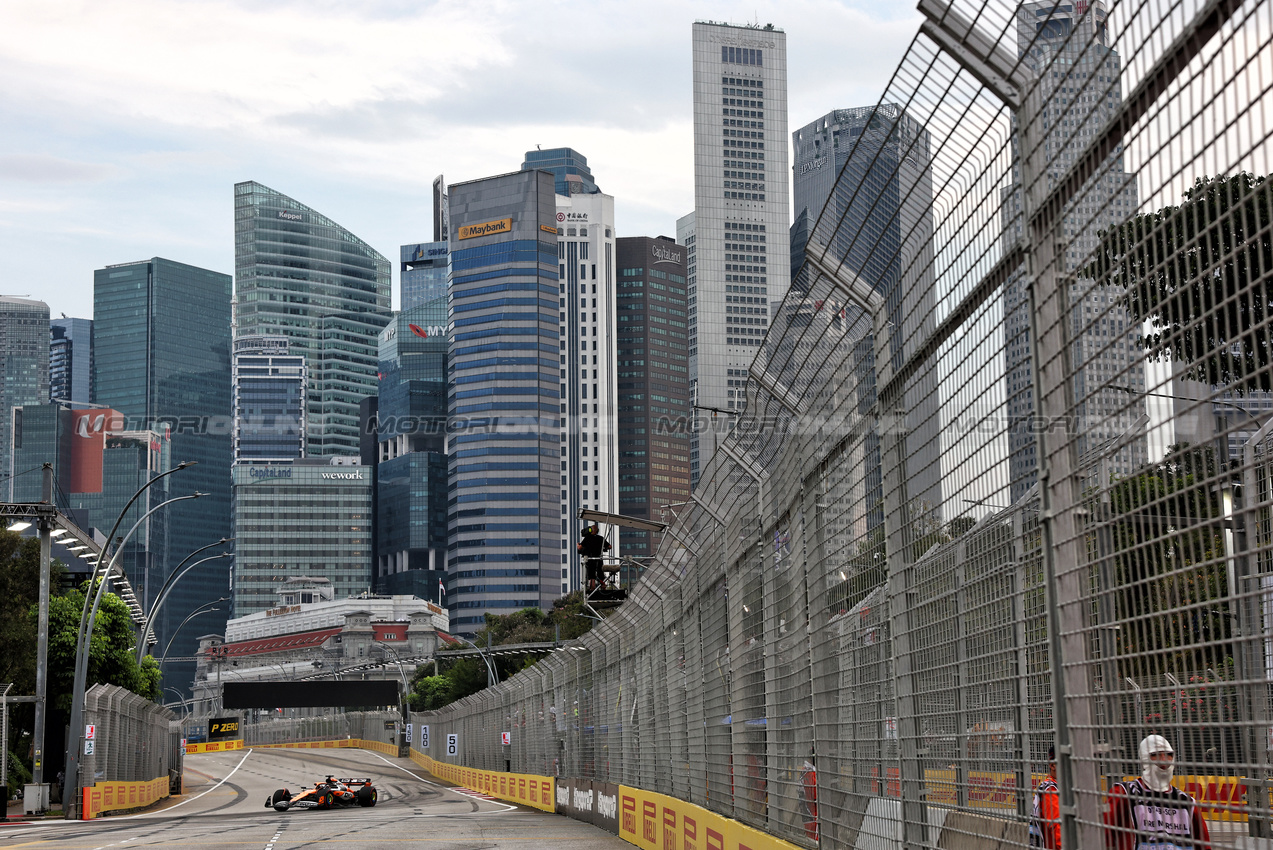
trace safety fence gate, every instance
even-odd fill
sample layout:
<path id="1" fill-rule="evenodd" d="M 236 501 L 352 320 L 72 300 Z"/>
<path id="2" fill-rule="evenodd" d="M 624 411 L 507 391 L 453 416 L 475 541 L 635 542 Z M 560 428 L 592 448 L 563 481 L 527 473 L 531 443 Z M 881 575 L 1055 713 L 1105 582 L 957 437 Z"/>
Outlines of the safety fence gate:
<path id="1" fill-rule="evenodd" d="M 1268 1 L 920 2 L 924 22 L 875 109 L 845 111 L 835 153 L 839 180 L 802 244 L 803 263 L 748 374 L 745 408 L 704 467 L 691 503 L 666 509 L 671 526 L 629 602 L 586 635 L 502 684 L 413 722 L 430 727 L 427 756 L 462 766 L 624 784 L 687 800 L 798 844 L 836 848 L 1028 846 L 1034 789 L 1056 765 L 1058 791 L 1039 840 L 1074 848 L 1132 847 L 1146 835 L 1144 788 L 1168 786 L 1161 752 L 1145 767 L 1139 749 L 1173 750 L 1174 778 L 1161 827 L 1180 848 L 1269 835 L 1273 584 L 1273 355 L 1273 251 L 1268 126 L 1273 117 L 1273 15 Z M 1147 785 L 1121 785 L 1147 771 Z"/>

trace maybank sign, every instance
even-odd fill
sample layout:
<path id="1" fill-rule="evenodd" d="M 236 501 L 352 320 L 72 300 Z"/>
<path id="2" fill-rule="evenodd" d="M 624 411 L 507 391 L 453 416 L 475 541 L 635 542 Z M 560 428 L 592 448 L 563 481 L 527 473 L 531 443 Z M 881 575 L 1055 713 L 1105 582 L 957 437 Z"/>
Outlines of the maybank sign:
<path id="1" fill-rule="evenodd" d="M 478 224 L 461 226 L 458 231 L 458 239 L 460 240 L 511 232 L 512 217 L 491 221 Z"/>

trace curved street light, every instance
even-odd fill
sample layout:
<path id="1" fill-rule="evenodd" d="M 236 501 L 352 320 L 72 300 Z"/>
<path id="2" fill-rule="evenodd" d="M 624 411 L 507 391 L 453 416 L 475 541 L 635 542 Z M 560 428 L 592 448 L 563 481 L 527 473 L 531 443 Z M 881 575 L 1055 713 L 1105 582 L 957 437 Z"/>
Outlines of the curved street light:
<path id="1" fill-rule="evenodd" d="M 396 649 L 381 641 L 372 640 L 372 643 L 380 646 L 385 650 L 393 655 L 393 659 L 398 667 L 403 686 L 402 696 L 400 702 L 400 711 L 405 722 L 407 715 L 407 701 L 410 693 L 410 689 L 401 659 Z"/>
<path id="2" fill-rule="evenodd" d="M 71 733 L 67 739 L 63 796 L 66 819 L 77 819 L 79 812 L 76 803 L 79 787 L 79 763 L 83 729 L 83 714 L 88 658 L 86 632 L 90 631 L 89 597 L 93 596 L 94 582 L 101 581 L 91 610 L 94 619 L 108 575 L 121 554 L 128 538 L 151 513 L 174 501 L 195 498 L 201 493 L 164 502 L 147 512 L 120 542 L 104 572 L 101 567 L 108 546 L 103 546 L 99 553 L 89 585 L 77 635 L 76 667 L 72 694 Z M 117 517 L 106 540 L 109 546 L 129 509 L 146 490 L 162 479 L 198 463 L 193 461 L 183 461 L 173 468 L 154 477 L 135 492 Z"/>
<path id="3" fill-rule="evenodd" d="M 227 601 L 228 597 L 222 597 L 210 602 L 190 613 L 173 632 L 158 663 L 161 668 L 165 661 L 172 644 L 178 632 L 193 618 L 203 613 L 207 613 L 220 610 L 220 609 L 213 607 L 219 603 Z"/>
<path id="4" fill-rule="evenodd" d="M 499 678 L 495 672 L 493 664 L 484 651 L 474 643 L 465 638 L 452 634 L 451 637 L 462 642 L 476 649 L 486 666 L 488 674 L 488 687 L 497 682 Z"/>
<path id="5" fill-rule="evenodd" d="M 161 588 L 146 618 L 145 625 L 138 640 L 137 661 L 140 665 L 146 649 L 145 634 L 150 628 L 153 618 L 179 579 L 193 569 L 203 563 L 232 556 L 231 552 L 224 552 L 195 562 L 182 569 L 179 564 L 178 570 L 172 573 Z M 191 557 L 199 552 L 228 541 L 230 539 L 224 538 L 222 540 L 201 548 L 183 560 L 182 564 Z M 168 653 L 165 648 L 165 658 Z M 172 642 L 170 637 L 168 645 Z M 174 629 L 173 636 L 177 633 Z"/>

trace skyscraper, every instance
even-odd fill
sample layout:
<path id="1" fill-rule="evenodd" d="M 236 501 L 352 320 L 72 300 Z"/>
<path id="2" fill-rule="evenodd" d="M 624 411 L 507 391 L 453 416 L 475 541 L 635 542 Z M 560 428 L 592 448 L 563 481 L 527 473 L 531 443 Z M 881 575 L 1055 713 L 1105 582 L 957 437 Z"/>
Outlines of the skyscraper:
<path id="1" fill-rule="evenodd" d="M 391 271 L 389 261 L 352 233 L 311 208 L 257 182 L 244 182 L 235 185 L 236 328 L 238 336 L 281 335 L 288 337 L 290 354 L 304 356 L 307 368 L 307 456 L 357 456 L 359 452 L 359 403 L 363 397 L 377 393 L 377 337 L 391 316 Z"/>
<path id="2" fill-rule="evenodd" d="M 1107 41 L 1104 2 L 1060 6 L 1045 1 L 1020 4 L 1016 14 L 1018 51 L 1029 69 L 1054 68 L 1041 79 L 1046 152 L 1049 158 L 1048 187 L 1069 169 L 1095 132 L 1116 114 L 1120 103 L 1120 57 Z M 1126 475 L 1147 461 L 1144 410 L 1145 377 L 1134 343 L 1140 331 L 1121 302 L 1125 293 L 1118 287 L 1095 285 L 1081 280 L 1072 286 L 1074 362 L 1085 364 L 1074 377 L 1080 464 L 1099 475 Z M 1029 338 L 1029 313 L 1025 275 L 1017 274 L 1007 282 L 1004 293 L 1010 492 L 1014 501 L 1026 493 L 1036 480 L 1037 442 L 1030 424 L 1034 415 Z M 1098 233 L 1134 215 L 1138 202 L 1135 176 L 1124 172 L 1121 145 L 1087 184 L 1081 203 L 1066 211 L 1064 228 L 1069 240 L 1063 271 L 1072 273 L 1096 246 Z M 1021 174 L 1014 156 L 1013 181 L 1003 205 L 1003 239 L 1009 242 L 1020 237 Z M 1110 388 L 1109 376 L 1116 376 L 1121 390 Z M 1058 75 L 1056 68 L 1067 68 L 1069 73 Z"/>
<path id="3" fill-rule="evenodd" d="M 234 429 L 234 463 L 244 463 L 289 460 L 304 456 L 305 439 L 306 371 L 304 357 L 289 354 L 287 336 L 238 336 L 234 341 L 233 379 Z"/>
<path id="4" fill-rule="evenodd" d="M 527 151 L 523 172 L 536 168 L 554 174 L 560 285 L 560 331 L 563 350 L 561 377 L 562 474 L 561 489 L 561 537 L 562 595 L 583 586 L 584 578 L 576 546 L 583 524 L 577 519 L 580 508 L 618 513 L 617 479 L 618 417 L 615 365 L 616 342 L 614 198 L 599 189 L 582 154 L 570 148 Z M 612 534 L 610 557 L 620 555 L 619 539 Z"/>
<path id="5" fill-rule="evenodd" d="M 417 307 L 441 297 L 445 299 L 447 288 L 448 243 L 444 240 L 400 246 L 400 309 L 404 311 Z"/>
<path id="6" fill-rule="evenodd" d="M 689 422 L 691 414 L 688 378 L 686 248 L 667 237 L 632 237 L 617 239 L 617 393 L 620 415 L 618 431 L 619 455 L 618 470 L 619 514 L 659 520 L 661 507 L 689 499 Z M 652 532 L 624 527 L 620 535 L 625 555 L 635 560 L 652 555 L 659 544 Z M 625 563 L 623 579 L 630 584 L 641 572 Z M 740 381 L 730 378 L 728 392 L 732 398 Z"/>
<path id="7" fill-rule="evenodd" d="M 99 268 L 94 275 L 94 380 L 97 402 L 124 415 L 127 431 L 152 431 L 171 441 L 171 462 L 196 461 L 197 465 L 175 474 L 168 484 L 173 496 L 197 491 L 207 494 L 197 500 L 182 501 L 166 509 L 169 532 L 161 557 L 155 559 L 144 581 L 131 577 L 134 587 L 140 586 L 147 606 L 170 573 L 194 550 L 230 535 L 230 468 L 232 461 L 231 343 L 231 276 L 160 258 Z M 229 569 L 225 562 L 211 562 L 188 574 L 176 586 L 152 627 L 164 644 L 192 610 L 226 593 Z M 182 632 L 172 647 L 173 656 L 192 655 L 197 644 L 195 632 Z M 171 681 L 182 687 L 193 677 L 193 665 L 166 668 Z"/>
<path id="8" fill-rule="evenodd" d="M 12 296 L 0 296 L 0 412 L 3 416 L 3 426 L 0 431 L 0 480 L 5 482 L 4 493 L 11 492 L 13 416 L 14 408 L 48 402 L 49 376 L 50 332 L 49 309 L 44 302 Z"/>
<path id="9" fill-rule="evenodd" d="M 935 330 L 935 297 L 930 140 L 927 130 L 894 103 L 874 107 L 835 110 L 793 132 L 793 193 L 798 221 L 791 227 L 789 243 L 794 262 L 803 257 L 810 240 L 829 253 L 828 261 L 869 285 L 880 297 L 891 331 L 886 345 L 894 370 Z M 909 389 L 903 405 L 907 412 L 908 495 L 914 509 L 935 517 L 941 506 L 938 393 L 932 373 L 926 373 Z M 878 433 L 866 435 L 866 500 L 869 524 L 881 523 L 883 496 Z M 876 374 L 874 341 L 854 348 L 866 374 Z M 857 383 L 859 410 L 875 403 L 875 381 Z M 826 310 L 832 314 L 843 312 L 843 321 L 853 324 L 858 306 L 847 299 Z"/>
<path id="10" fill-rule="evenodd" d="M 64 317 L 50 321 L 51 336 L 49 362 L 49 400 L 67 402 L 73 405 L 86 405 L 92 402 L 92 320 Z"/>
<path id="11" fill-rule="evenodd" d="M 371 471 L 353 458 L 301 458 L 281 463 L 235 465 L 232 472 L 235 495 L 235 565 L 232 598 L 236 618 L 276 606 L 279 582 L 302 577 L 328 580 L 337 600 L 372 590 L 371 548 Z"/>
<path id="12" fill-rule="evenodd" d="M 770 305 L 783 299 L 790 283 L 788 233 L 790 214 L 788 196 L 786 34 L 772 26 L 740 26 L 698 21 L 693 26 L 693 73 L 695 208 L 691 234 L 678 223 L 678 240 L 688 246 L 691 235 L 695 238 L 695 269 L 689 289 L 689 359 L 691 395 L 696 405 L 727 409 L 730 373 L 747 370 L 768 328 Z M 696 482 L 700 463 L 707 463 L 724 431 L 696 428 L 691 457 L 691 477 Z"/>
<path id="13" fill-rule="evenodd" d="M 398 313 L 379 337 L 380 389 L 376 422 L 376 549 L 377 565 L 375 583 L 377 593 L 410 594 L 439 601 L 438 582 L 446 578 L 447 528 L 447 462 L 445 453 L 447 402 L 447 300 L 444 287 L 442 296 Z"/>
<path id="14" fill-rule="evenodd" d="M 568 358 L 559 329 L 559 303 L 565 284 L 559 282 L 557 201 L 551 173 L 523 171 L 452 185 L 449 194 L 451 242 L 448 438 L 450 503 L 448 507 L 449 542 L 447 602 L 454 631 L 469 635 L 484 623 L 484 613 L 505 613 L 528 606 L 548 607 L 561 593 L 560 543 L 563 531 L 560 503 L 560 467 L 567 448 L 561 443 L 561 372 Z"/>

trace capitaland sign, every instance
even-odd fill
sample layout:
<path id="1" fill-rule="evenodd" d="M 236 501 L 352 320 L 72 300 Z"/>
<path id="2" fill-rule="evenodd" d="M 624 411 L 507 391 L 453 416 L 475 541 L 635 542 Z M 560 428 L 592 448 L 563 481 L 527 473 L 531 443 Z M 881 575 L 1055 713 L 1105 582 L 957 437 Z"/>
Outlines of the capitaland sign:
<path id="1" fill-rule="evenodd" d="M 683 252 L 679 250 L 670 249 L 661 245 L 654 245 L 651 249 L 651 254 L 654 258 L 654 264 L 665 263 L 673 263 L 679 265 L 683 265 Z"/>
<path id="2" fill-rule="evenodd" d="M 827 164 L 827 157 L 824 156 L 813 159 L 800 165 L 799 172 L 800 175 L 819 170 Z"/>
<path id="3" fill-rule="evenodd" d="M 490 221 L 477 224 L 461 226 L 458 231 L 458 239 L 462 240 L 479 237 L 511 232 L 512 217 L 498 220 Z"/>
<path id="4" fill-rule="evenodd" d="M 321 472 L 321 478 L 328 480 L 365 480 L 363 472 L 359 469 L 358 471 L 342 472 Z"/>
<path id="5" fill-rule="evenodd" d="M 250 467 L 249 472 L 249 476 L 254 479 L 291 479 L 293 471 L 291 467 Z"/>

